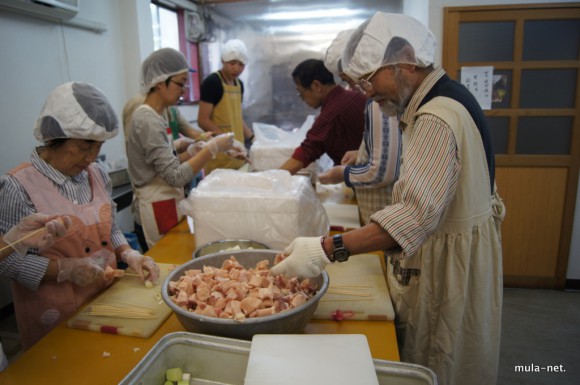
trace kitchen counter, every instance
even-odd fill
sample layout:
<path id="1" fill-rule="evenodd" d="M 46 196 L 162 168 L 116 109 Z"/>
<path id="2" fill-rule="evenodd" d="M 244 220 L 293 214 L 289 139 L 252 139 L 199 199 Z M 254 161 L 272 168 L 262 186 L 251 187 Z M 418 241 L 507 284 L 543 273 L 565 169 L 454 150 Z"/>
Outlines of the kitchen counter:
<path id="1" fill-rule="evenodd" d="M 64 385 L 65 384 L 117 384 L 137 364 L 159 339 L 168 333 L 184 330 L 173 313 L 149 339 L 102 333 L 68 328 L 64 322 L 56 328 L 38 343 L 15 360 L 4 372 L 0 373 L 0 384 L 20 384 L 35 383 Z M 306 326 L 305 334 L 362 334 L 366 335 L 373 358 L 398 361 L 399 357 L 393 321 L 336 321 L 313 320 Z M 160 263 L 183 263 L 190 259 L 195 248 L 195 240 L 186 221 L 182 221 L 147 253 Z M 338 203 L 353 199 L 336 194 L 330 199 Z"/>

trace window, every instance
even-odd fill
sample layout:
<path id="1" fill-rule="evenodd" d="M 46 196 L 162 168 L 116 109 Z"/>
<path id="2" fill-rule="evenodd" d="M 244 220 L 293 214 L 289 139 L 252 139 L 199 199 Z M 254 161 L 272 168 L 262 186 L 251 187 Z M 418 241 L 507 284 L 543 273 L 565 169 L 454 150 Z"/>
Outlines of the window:
<path id="1" fill-rule="evenodd" d="M 186 40 L 185 33 L 184 10 L 169 8 L 153 1 L 150 5 L 154 44 L 154 49 L 167 48 L 173 48 L 182 52 L 186 57 L 190 67 L 196 72 L 190 72 L 189 77 L 189 82 L 190 86 L 183 97 L 182 103 L 190 103 L 198 101 L 200 94 L 199 90 L 198 53 L 198 47 L 196 43 Z"/>

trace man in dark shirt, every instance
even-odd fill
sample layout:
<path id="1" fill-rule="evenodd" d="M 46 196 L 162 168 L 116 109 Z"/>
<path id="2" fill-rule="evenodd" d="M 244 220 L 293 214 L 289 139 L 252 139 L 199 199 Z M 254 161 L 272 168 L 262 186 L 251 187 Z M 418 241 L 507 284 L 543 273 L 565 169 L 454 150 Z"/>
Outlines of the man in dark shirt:
<path id="1" fill-rule="evenodd" d="M 320 112 L 304 140 L 291 156 L 280 168 L 288 171 L 293 174 L 306 167 L 325 153 L 331 158 L 335 165 L 340 165 L 345 152 L 358 149 L 362 140 L 364 128 L 364 113 L 366 101 L 366 97 L 359 92 L 346 90 L 339 85 L 335 84 L 333 74 L 327 70 L 322 60 L 308 59 L 299 64 L 292 73 L 293 78 L 298 94 L 306 104 L 313 108 L 321 108 Z"/>

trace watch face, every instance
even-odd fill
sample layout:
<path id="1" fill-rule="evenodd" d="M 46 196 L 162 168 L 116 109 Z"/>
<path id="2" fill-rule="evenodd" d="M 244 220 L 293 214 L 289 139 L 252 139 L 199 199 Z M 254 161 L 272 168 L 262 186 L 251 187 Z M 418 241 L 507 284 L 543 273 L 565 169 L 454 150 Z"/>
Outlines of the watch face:
<path id="1" fill-rule="evenodd" d="M 343 262 L 348 260 L 349 256 L 349 254 L 347 250 L 345 249 L 338 249 L 337 251 L 336 249 L 333 256 L 336 261 Z"/>

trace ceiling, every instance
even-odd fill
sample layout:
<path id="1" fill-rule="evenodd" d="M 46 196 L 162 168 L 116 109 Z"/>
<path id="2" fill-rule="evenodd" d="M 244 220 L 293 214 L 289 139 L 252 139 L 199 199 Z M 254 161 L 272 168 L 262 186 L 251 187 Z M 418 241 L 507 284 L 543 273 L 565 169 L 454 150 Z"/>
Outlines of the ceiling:
<path id="1" fill-rule="evenodd" d="M 341 25 L 340 29 L 353 28 L 364 20 L 370 17 L 378 10 L 401 11 L 403 0 L 195 0 L 194 3 L 205 8 L 213 14 L 233 23 L 243 23 L 258 29 L 284 28 L 293 25 L 305 28 L 309 25 L 318 26 L 334 24 Z"/>

